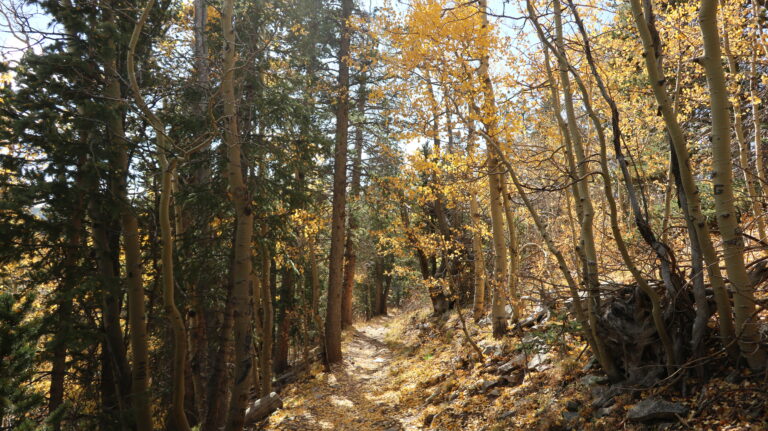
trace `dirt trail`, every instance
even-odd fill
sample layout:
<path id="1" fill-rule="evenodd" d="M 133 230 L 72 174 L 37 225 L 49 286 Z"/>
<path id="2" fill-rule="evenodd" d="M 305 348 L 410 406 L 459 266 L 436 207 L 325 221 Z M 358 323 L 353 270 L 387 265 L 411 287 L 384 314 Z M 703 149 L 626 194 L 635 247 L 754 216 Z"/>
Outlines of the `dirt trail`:
<path id="1" fill-rule="evenodd" d="M 393 360 L 397 355 L 383 342 L 388 331 L 387 325 L 392 317 L 379 317 L 367 322 L 361 322 L 346 332 L 343 343 L 344 362 L 333 366 L 331 373 L 320 373 L 306 382 L 293 385 L 283 392 L 284 408 L 274 414 L 265 429 L 270 430 L 285 430 L 396 431 L 421 429 L 412 425 L 415 416 L 400 405 L 398 388 L 393 387 L 391 377 L 398 373 L 393 367 Z"/>

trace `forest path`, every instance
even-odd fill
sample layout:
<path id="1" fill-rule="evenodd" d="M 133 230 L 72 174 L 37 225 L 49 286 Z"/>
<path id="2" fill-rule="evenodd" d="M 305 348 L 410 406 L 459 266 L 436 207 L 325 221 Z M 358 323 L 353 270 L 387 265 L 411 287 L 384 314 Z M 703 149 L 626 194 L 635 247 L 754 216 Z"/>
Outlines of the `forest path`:
<path id="1" fill-rule="evenodd" d="M 384 340 L 391 329 L 387 326 L 394 318 L 390 317 L 378 317 L 366 322 L 359 322 L 353 327 L 345 331 L 343 342 L 344 363 L 334 365 L 330 373 L 318 373 L 308 381 L 292 385 L 280 394 L 284 399 L 284 408 L 273 414 L 265 428 L 267 430 L 284 430 L 395 431 L 421 429 L 412 424 L 419 413 L 400 404 L 400 387 L 392 377 L 397 375 L 399 360 L 405 360 L 401 353 L 391 350 Z"/>

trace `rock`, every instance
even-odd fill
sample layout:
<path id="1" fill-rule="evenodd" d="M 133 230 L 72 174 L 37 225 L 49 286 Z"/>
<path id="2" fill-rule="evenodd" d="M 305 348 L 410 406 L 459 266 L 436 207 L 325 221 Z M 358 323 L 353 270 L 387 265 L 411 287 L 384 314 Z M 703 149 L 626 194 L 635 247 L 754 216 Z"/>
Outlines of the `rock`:
<path id="1" fill-rule="evenodd" d="M 615 406 L 611 406 L 609 407 L 605 407 L 597 409 L 593 414 L 593 416 L 597 419 L 602 418 L 611 414 L 615 408 Z"/>
<path id="2" fill-rule="evenodd" d="M 590 370 L 595 367 L 596 364 L 597 366 L 597 361 L 595 357 L 593 355 L 587 363 L 582 369 L 582 371 L 586 372 Z"/>
<path id="3" fill-rule="evenodd" d="M 482 379 L 480 389 L 481 387 L 481 392 L 485 392 L 489 389 L 497 385 L 497 381 L 483 380 Z"/>
<path id="4" fill-rule="evenodd" d="M 682 404 L 670 402 L 659 398 L 654 397 L 643 400 L 630 409 L 627 413 L 627 419 L 631 421 L 640 422 L 645 422 L 657 420 L 674 419 L 678 416 L 685 416 L 688 412 L 688 408 Z"/>
<path id="5" fill-rule="evenodd" d="M 487 393 L 488 398 L 489 397 L 497 398 L 501 395 L 499 390 L 498 389 L 494 389 Z"/>
<path id="6" fill-rule="evenodd" d="M 504 375 L 509 374 L 513 370 L 517 368 L 521 368 L 526 365 L 526 359 L 525 354 L 522 353 L 517 355 L 510 360 L 498 367 L 498 373 Z"/>
<path id="7" fill-rule="evenodd" d="M 574 412 L 578 411 L 582 404 L 578 401 L 572 399 L 567 401 L 565 406 L 568 411 L 573 412 Z"/>
<path id="8" fill-rule="evenodd" d="M 502 351 L 502 350 L 501 346 L 495 345 L 488 345 L 483 348 L 483 351 L 482 351 L 484 355 L 493 355 L 497 356 L 501 355 Z"/>
<path id="9" fill-rule="evenodd" d="M 593 399 L 592 406 L 594 408 L 608 407 L 614 403 L 614 398 L 624 392 L 624 389 L 620 388 L 616 386 L 609 387 L 603 386 L 597 386 L 592 388 L 592 395 Z"/>
<path id="10" fill-rule="evenodd" d="M 580 382 L 586 386 L 590 387 L 595 385 L 607 383 L 609 379 L 605 376 L 590 375 L 586 375 L 580 379 Z"/>
<path id="11" fill-rule="evenodd" d="M 513 316 L 514 312 L 514 310 L 512 306 L 510 305 L 505 305 L 505 312 L 507 316 Z"/>
<path id="12" fill-rule="evenodd" d="M 563 420 L 566 422 L 571 422 L 575 420 L 579 417 L 579 414 L 575 412 L 569 411 L 563 411 L 562 414 Z"/>
<path id="13" fill-rule="evenodd" d="M 527 367 L 528 369 L 536 371 L 544 371 L 547 369 L 551 368 L 551 355 L 546 353 L 545 354 L 537 353 L 532 356 L 528 362 Z"/>

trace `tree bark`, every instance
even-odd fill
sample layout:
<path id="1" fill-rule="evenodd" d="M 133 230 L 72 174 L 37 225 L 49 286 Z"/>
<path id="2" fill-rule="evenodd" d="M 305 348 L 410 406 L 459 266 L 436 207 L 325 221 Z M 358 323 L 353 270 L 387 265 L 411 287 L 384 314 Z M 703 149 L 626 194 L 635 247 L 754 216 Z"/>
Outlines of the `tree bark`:
<path id="1" fill-rule="evenodd" d="M 507 321 L 504 307 L 505 301 L 504 291 L 508 285 L 508 268 L 505 225 L 503 209 L 503 196 L 501 172 L 497 155 L 489 148 L 487 153 L 488 184 L 490 196 L 490 206 L 492 225 L 492 234 L 494 250 L 494 277 L 490 280 L 493 293 L 492 309 L 493 333 L 494 338 L 500 338 L 507 332 Z M 494 91 L 489 72 L 489 54 L 485 49 L 481 56 L 480 65 L 478 72 L 482 81 L 483 103 L 481 117 L 488 136 L 495 136 L 498 132 L 497 116 Z M 482 16 L 482 27 L 484 34 L 487 30 L 488 25 L 487 8 L 487 0 L 480 0 L 478 7 Z"/>
<path id="2" fill-rule="evenodd" d="M 520 293 L 518 287 L 518 274 L 520 259 L 518 242 L 515 222 L 512 210 L 512 205 L 511 196 L 508 191 L 505 176 L 501 175 L 501 180 L 502 200 L 509 238 L 508 242 L 509 254 L 509 270 L 508 285 L 509 301 L 512 307 L 513 313 L 513 321 L 518 322 L 521 315 Z"/>
<path id="3" fill-rule="evenodd" d="M 263 305 L 262 338 L 261 354 L 260 358 L 261 386 L 259 393 L 263 397 L 271 393 L 272 389 L 272 364 L 273 338 L 273 304 L 272 281 L 273 277 L 272 270 L 272 260 L 270 251 L 266 246 L 262 246 L 261 258 L 262 262 L 261 296 Z"/>
<path id="4" fill-rule="evenodd" d="M 696 230 L 698 240 L 714 293 L 719 317 L 720 334 L 727 349 L 733 358 L 739 355 L 732 342 L 736 338 L 730 301 L 726 291 L 717 256 L 711 240 L 708 223 L 702 212 L 699 192 L 690 169 L 689 156 L 683 132 L 666 90 L 666 79 L 658 63 L 660 53 L 654 39 L 649 22 L 652 18 L 652 11 L 647 11 L 650 16 L 646 18 L 640 0 L 630 0 L 633 17 L 644 47 L 644 57 L 649 80 L 668 132 L 677 160 L 681 181 L 688 206 L 688 214 Z"/>
<path id="5" fill-rule="evenodd" d="M 201 430 L 206 431 L 221 431 L 225 424 L 229 398 L 227 396 L 229 386 L 232 378 L 229 366 L 234 355 L 234 346 L 233 333 L 234 319 L 232 297 L 232 286 L 230 282 L 227 287 L 227 298 L 225 303 L 224 314 L 221 325 L 218 350 L 212 363 L 213 368 L 208 383 L 206 414 Z"/>
<path id="6" fill-rule="evenodd" d="M 344 270 L 342 312 L 342 328 L 350 326 L 353 321 L 353 311 L 354 281 L 357 257 L 355 232 L 359 224 L 358 219 L 353 208 L 350 208 L 348 228 L 346 232 L 346 239 L 345 254 L 346 262 Z M 362 160 L 364 138 L 363 133 L 364 115 L 367 95 L 365 75 L 361 79 L 357 102 L 357 110 L 362 119 L 355 126 L 355 150 L 352 166 L 352 177 L 350 187 L 350 205 L 355 203 L 360 199 Z"/>
<path id="7" fill-rule="evenodd" d="M 711 137 L 713 162 L 711 174 L 718 225 L 723 241 L 724 258 L 728 277 L 735 291 L 734 300 L 735 324 L 740 348 L 751 368 L 760 370 L 766 367 L 766 352 L 760 347 L 755 316 L 754 292 L 744 263 L 744 243 L 741 229 L 738 223 L 734 200 L 730 152 L 730 120 L 728 112 L 728 96 L 722 62 L 719 31 L 717 24 L 718 0 L 702 0 L 699 12 L 699 22 L 704 44 L 704 55 L 700 60 L 705 69 L 709 90 L 712 125 L 712 133 Z"/>
<path id="8" fill-rule="evenodd" d="M 172 328 L 173 340 L 172 385 L 172 402 L 170 414 L 170 421 L 177 430 L 184 431 L 191 430 L 185 412 L 185 372 L 187 368 L 187 343 L 186 330 L 183 319 L 175 303 L 174 255 L 173 257 L 174 240 L 171 222 L 172 217 L 170 204 L 173 191 L 172 181 L 175 176 L 176 160 L 167 161 L 167 154 L 170 146 L 165 133 L 163 125 L 157 117 L 153 115 L 145 104 L 136 78 L 134 60 L 137 43 L 144 25 L 154 4 L 154 0 L 150 0 L 146 5 L 133 31 L 129 44 L 127 58 L 128 77 L 135 101 L 145 115 L 156 133 L 156 148 L 158 161 L 161 171 L 161 181 L 159 218 L 161 242 L 162 281 L 164 310 Z M 143 305 L 143 290 L 141 290 L 142 295 L 135 300 Z M 150 421 L 147 425 L 151 428 L 151 417 L 141 419 Z M 143 324 L 144 315 L 142 308 L 140 317 Z M 138 236 L 134 239 L 138 249 Z M 146 334 L 144 334 L 144 346 L 146 346 Z"/>
<path id="9" fill-rule="evenodd" d="M 253 210 L 251 204 L 251 196 L 244 178 L 243 157 L 239 136 L 235 86 L 236 50 L 234 28 L 234 0 L 224 0 L 221 14 L 222 30 L 224 42 L 223 55 L 223 74 L 221 87 L 224 112 L 224 130 L 223 143 L 227 149 L 227 168 L 228 190 L 235 212 L 236 234 L 234 242 L 233 286 L 232 295 L 234 318 L 234 384 L 232 388 L 228 412 L 226 431 L 242 431 L 251 382 L 248 377 L 253 367 L 251 353 L 251 340 L 249 295 L 252 266 L 251 244 L 253 231 Z"/>
<path id="10" fill-rule="evenodd" d="M 349 66 L 351 25 L 350 20 L 352 9 L 352 0 L 342 0 L 341 31 L 341 40 L 338 55 L 339 68 L 338 77 L 337 97 L 335 102 L 336 114 L 336 124 L 333 191 L 331 225 L 331 243 L 330 250 L 327 313 L 325 325 L 325 359 L 328 364 L 339 363 L 342 359 L 341 345 L 343 273 L 343 263 L 345 228 L 347 150 L 348 140 L 349 88 Z"/>
<path id="11" fill-rule="evenodd" d="M 102 61 L 106 77 L 104 93 L 110 116 L 107 122 L 109 144 L 121 149 L 110 162 L 115 170 L 107 180 L 107 193 L 102 196 L 101 202 L 91 201 L 91 212 L 93 241 L 98 257 L 97 263 L 103 288 L 102 298 L 103 304 L 102 316 L 105 333 L 104 347 L 108 365 L 101 377 L 114 379 L 111 384 L 117 384 L 117 390 L 109 389 L 116 398 L 117 408 L 122 412 L 128 407 L 130 395 L 138 395 L 137 402 L 141 405 L 141 394 L 146 394 L 146 390 L 141 390 L 141 384 L 146 381 L 141 374 L 141 370 L 146 368 L 146 357 L 142 358 L 142 347 L 135 348 L 134 361 L 136 372 L 132 375 L 125 350 L 123 333 L 120 324 L 120 314 L 122 294 L 118 278 L 119 268 L 119 235 L 113 233 L 123 231 L 123 224 L 130 224 L 124 232 L 126 242 L 125 246 L 129 309 L 138 306 L 143 307 L 143 288 L 141 282 L 140 252 L 136 243 L 128 242 L 135 237 L 138 242 L 138 224 L 127 201 L 126 180 L 128 159 L 123 129 L 120 102 L 122 98 L 114 49 L 108 50 Z M 105 3 L 103 7 L 105 22 L 114 22 L 111 4 Z M 132 340 L 141 342 L 143 322 L 135 328 L 131 328 Z M 115 204 L 119 217 L 113 217 L 105 208 Z M 142 319 L 144 314 L 135 309 L 130 314 L 131 318 Z M 141 381 L 133 389 L 131 380 L 137 378 Z M 118 202 L 106 200 L 113 192 Z M 95 193 L 99 185 L 93 183 L 92 188 Z M 140 305 L 134 300 L 141 294 Z M 133 390 L 137 390 L 134 394 L 128 394 Z"/>
<path id="12" fill-rule="evenodd" d="M 283 274 L 281 282 L 280 303 L 280 311 L 276 345 L 273 366 L 273 370 L 276 375 L 283 374 L 289 367 L 288 358 L 290 343 L 289 333 L 292 322 L 294 285 L 293 269 L 289 267 L 283 268 Z"/>

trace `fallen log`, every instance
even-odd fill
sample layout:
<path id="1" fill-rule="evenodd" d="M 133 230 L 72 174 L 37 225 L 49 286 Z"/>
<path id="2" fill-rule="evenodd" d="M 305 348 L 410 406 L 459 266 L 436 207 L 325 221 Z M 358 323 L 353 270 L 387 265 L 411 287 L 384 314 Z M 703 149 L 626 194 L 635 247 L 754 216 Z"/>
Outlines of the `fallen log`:
<path id="1" fill-rule="evenodd" d="M 265 418 L 278 409 L 283 407 L 282 399 L 274 391 L 268 395 L 252 402 L 246 409 L 245 418 L 245 424 L 247 425 L 255 423 Z"/>

